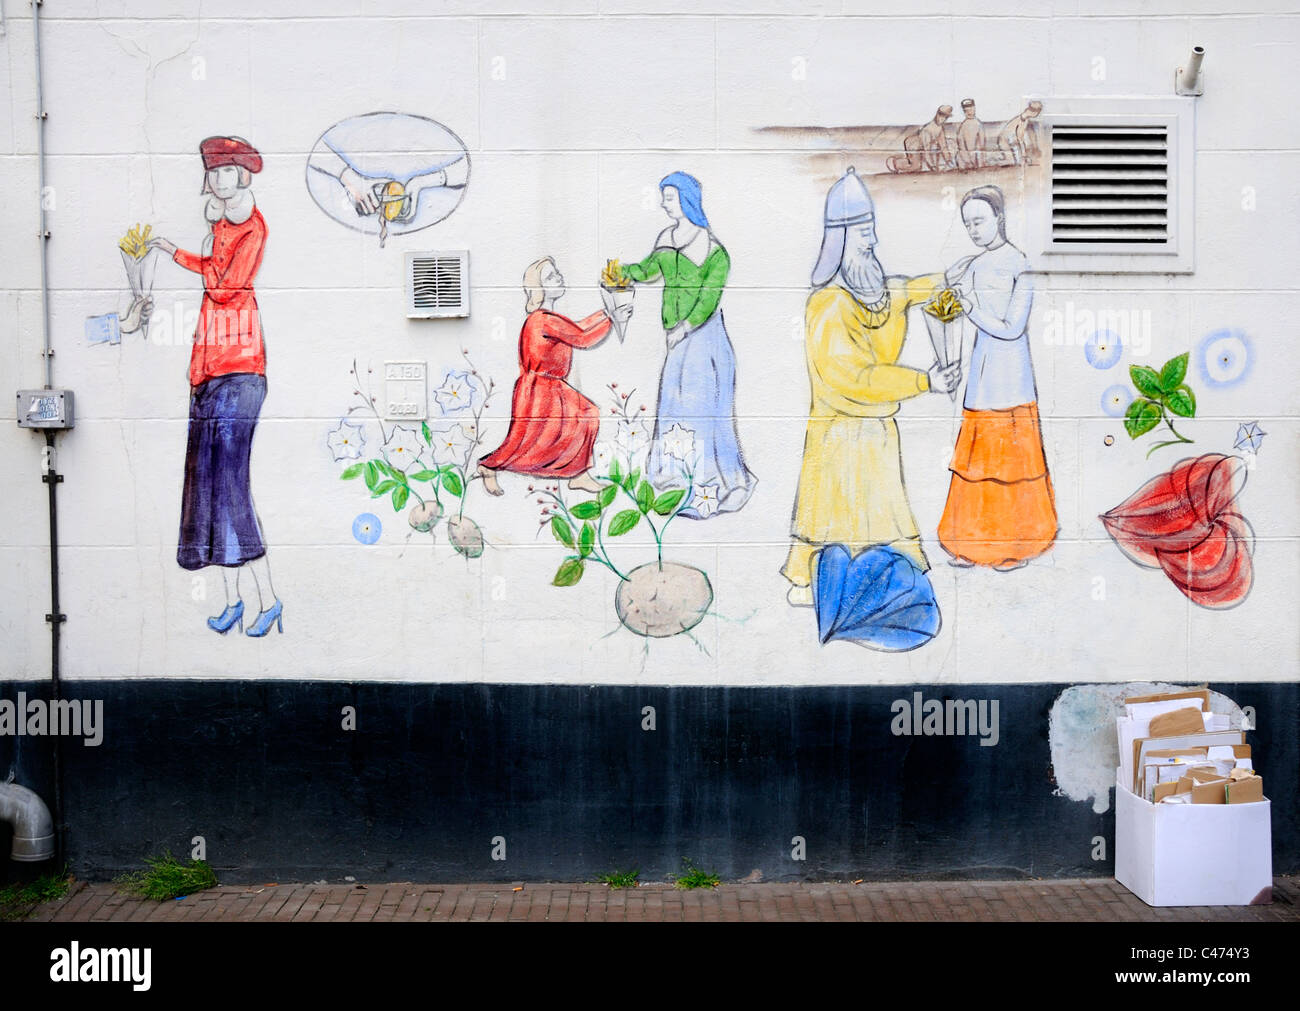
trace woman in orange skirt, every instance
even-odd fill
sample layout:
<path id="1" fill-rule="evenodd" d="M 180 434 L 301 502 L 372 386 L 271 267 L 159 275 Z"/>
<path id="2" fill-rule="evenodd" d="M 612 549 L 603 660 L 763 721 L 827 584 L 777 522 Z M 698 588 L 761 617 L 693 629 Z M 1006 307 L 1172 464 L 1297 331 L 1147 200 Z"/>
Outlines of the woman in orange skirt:
<path id="1" fill-rule="evenodd" d="M 976 329 L 960 431 L 950 467 L 953 476 L 937 535 L 953 566 L 985 565 L 1004 572 L 1020 568 L 1049 549 L 1059 532 L 1053 492 L 1044 454 L 1027 330 L 1033 292 L 1025 255 L 1006 240 L 1004 199 L 998 186 L 981 186 L 965 194 L 960 210 L 971 240 L 984 251 L 953 268 L 961 276 L 955 281 L 964 311 Z"/>

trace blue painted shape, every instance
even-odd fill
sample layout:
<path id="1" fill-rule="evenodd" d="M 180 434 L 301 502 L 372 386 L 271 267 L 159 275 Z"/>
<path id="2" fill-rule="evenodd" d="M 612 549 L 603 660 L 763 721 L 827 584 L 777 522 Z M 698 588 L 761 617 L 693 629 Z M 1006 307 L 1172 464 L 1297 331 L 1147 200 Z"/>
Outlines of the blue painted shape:
<path id="1" fill-rule="evenodd" d="M 1110 369 L 1119 362 L 1123 351 L 1123 344 L 1119 335 L 1109 330 L 1101 330 L 1094 333 L 1085 344 L 1084 349 L 1086 359 L 1091 366 L 1100 370 Z"/>
<path id="2" fill-rule="evenodd" d="M 371 513 L 364 513 L 357 516 L 352 527 L 353 536 L 362 544 L 371 545 L 378 541 L 382 532 L 382 524 L 379 518 Z"/>
<path id="3" fill-rule="evenodd" d="M 121 344 L 121 334 L 119 320 L 117 313 L 110 313 L 103 315 L 87 317 L 85 321 L 85 336 L 87 344 Z"/>
<path id="4" fill-rule="evenodd" d="M 1253 362 L 1253 349 L 1250 339 L 1243 331 L 1236 329 L 1222 329 L 1209 332 L 1199 343 L 1195 358 L 1199 373 L 1204 383 L 1213 388 L 1226 388 L 1237 384 L 1249 375 Z"/>
<path id="5" fill-rule="evenodd" d="M 1127 386 L 1120 384 L 1109 386 L 1103 393 L 1101 400 L 1101 407 L 1104 413 L 1112 417 L 1123 417 L 1134 398 L 1133 391 Z"/>
<path id="6" fill-rule="evenodd" d="M 887 546 L 871 547 L 852 558 L 843 544 L 831 544 L 819 553 L 813 589 L 819 636 L 822 643 L 837 639 L 847 639 L 878 650 L 896 652 L 914 649 L 934 638 L 941 626 L 941 616 L 929 578 L 906 556 Z"/>

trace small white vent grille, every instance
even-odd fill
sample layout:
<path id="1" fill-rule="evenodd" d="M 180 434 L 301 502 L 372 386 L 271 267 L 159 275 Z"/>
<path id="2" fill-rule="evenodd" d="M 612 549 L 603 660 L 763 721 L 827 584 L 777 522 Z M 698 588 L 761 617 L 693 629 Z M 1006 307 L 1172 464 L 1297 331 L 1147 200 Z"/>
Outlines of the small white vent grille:
<path id="1" fill-rule="evenodd" d="M 1119 245 L 1135 250 L 1168 249 L 1170 242 L 1170 177 L 1169 127 L 1160 124 L 1144 125 L 1105 124 L 1075 125 L 1056 124 L 1051 131 L 1051 244 L 1064 250 L 1094 244 Z"/>
<path id="2" fill-rule="evenodd" d="M 405 259 L 407 316 L 414 318 L 464 317 L 469 316 L 469 251 L 451 251 L 447 252 L 419 252 L 407 253 Z"/>
<path id="3" fill-rule="evenodd" d="M 1063 96 L 1044 99 L 1041 119 L 1044 159 L 1043 173 L 1029 182 L 1027 243 L 1039 272 L 1102 274 L 1121 273 L 1193 273 L 1195 226 L 1195 99 L 1169 96 Z"/>

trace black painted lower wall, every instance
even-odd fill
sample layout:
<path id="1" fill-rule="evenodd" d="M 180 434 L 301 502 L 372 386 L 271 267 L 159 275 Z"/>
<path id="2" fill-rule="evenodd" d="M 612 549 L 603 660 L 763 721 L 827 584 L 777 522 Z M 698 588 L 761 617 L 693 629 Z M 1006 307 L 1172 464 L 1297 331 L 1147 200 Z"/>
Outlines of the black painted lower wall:
<path id="1" fill-rule="evenodd" d="M 97 748 L 68 737 L 61 742 L 63 820 L 67 863 L 78 876 L 98 881 L 141 866 L 144 857 L 166 849 L 185 857 L 195 836 L 204 837 L 208 859 L 226 883 L 324 879 L 465 881 L 587 880 L 604 871 L 639 867 L 644 881 L 680 872 L 684 857 L 731 880 L 760 871 L 766 880 L 1107 876 L 1113 872 L 1113 814 L 1055 794 L 1048 740 L 1048 711 L 1066 685 L 955 685 L 766 688 L 602 687 L 246 681 L 123 680 L 64 683 L 65 698 L 104 700 L 104 739 Z M 1300 684 L 1213 684 L 1242 706 L 1254 706 L 1260 728 L 1249 737 L 1271 801 L 1275 873 L 1300 872 Z M 895 736 L 890 705 L 918 690 L 925 698 L 998 699 L 1000 724 L 997 746 L 981 746 L 977 736 Z M 53 802 L 51 739 L 0 735 L 0 770 Z M 0 685 L 0 698 L 47 697 L 47 681 Z M 8 828 L 0 824 L 0 877 L 16 874 L 8 860 Z M 795 835 L 806 840 L 806 861 L 790 859 Z M 356 730 L 342 729 L 345 706 L 355 707 Z M 494 837 L 504 837 L 506 860 L 493 860 Z M 642 730 L 646 706 L 654 707 L 655 730 Z M 1092 859 L 1097 836 L 1105 838 L 1105 859 Z"/>

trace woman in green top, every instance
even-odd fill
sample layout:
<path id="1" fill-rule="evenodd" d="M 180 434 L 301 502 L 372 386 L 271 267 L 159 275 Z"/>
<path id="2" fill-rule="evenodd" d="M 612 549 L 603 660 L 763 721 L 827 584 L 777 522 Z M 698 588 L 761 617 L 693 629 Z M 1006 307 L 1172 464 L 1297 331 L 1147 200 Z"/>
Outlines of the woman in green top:
<path id="1" fill-rule="evenodd" d="M 680 486 L 682 464 L 665 452 L 665 437 L 675 446 L 684 439 L 673 429 L 686 429 L 693 434 L 694 456 L 688 463 L 692 474 L 693 498 L 679 515 L 696 519 L 740 509 L 751 495 L 756 479 L 747 469 L 739 441 L 734 414 L 735 358 L 719 305 L 730 267 L 729 255 L 710 230 L 702 208 L 700 182 L 686 173 L 676 172 L 661 180 L 662 206 L 674 223 L 661 233 L 652 252 L 640 263 L 628 264 L 622 269 L 634 282 L 643 283 L 664 278 L 662 321 L 667 337 L 668 352 L 661 375 L 654 436 L 647 465 L 647 479 L 657 487 Z"/>

